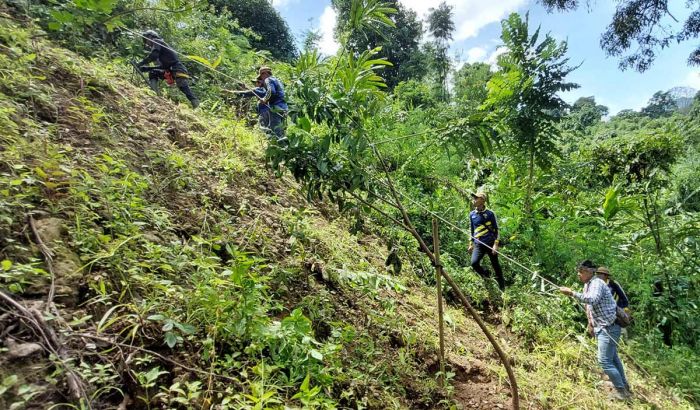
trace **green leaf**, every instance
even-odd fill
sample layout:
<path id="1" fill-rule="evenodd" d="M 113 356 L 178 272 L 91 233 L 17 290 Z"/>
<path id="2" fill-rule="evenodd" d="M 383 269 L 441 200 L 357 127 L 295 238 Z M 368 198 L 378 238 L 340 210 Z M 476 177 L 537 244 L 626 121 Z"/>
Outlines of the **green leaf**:
<path id="1" fill-rule="evenodd" d="M 310 373 L 307 373 L 307 374 L 300 387 L 300 390 L 303 391 L 308 391 L 310 382 Z"/>
<path id="2" fill-rule="evenodd" d="M 310 355 L 314 358 L 320 361 L 324 360 L 323 359 L 323 354 L 319 351 L 315 349 L 311 349 L 310 351 Z"/>
<path id="3" fill-rule="evenodd" d="M 222 59 L 223 55 L 219 55 L 217 59 L 212 63 L 211 67 L 215 69 L 216 68 L 219 66 L 222 61 Z"/>
<path id="4" fill-rule="evenodd" d="M 172 348 L 176 345 L 177 341 L 177 336 L 172 332 L 166 332 L 165 335 L 165 342 L 168 347 Z"/>
<path id="5" fill-rule="evenodd" d="M 10 260 L 2 260 L 2 262 L 0 262 L 0 267 L 2 267 L 2 270 L 7 271 L 9 271 L 13 264 L 12 263 Z"/>
<path id="6" fill-rule="evenodd" d="M 200 63 L 210 68 L 214 68 L 212 63 L 207 59 L 203 57 L 195 55 L 186 55 L 187 58 Z"/>

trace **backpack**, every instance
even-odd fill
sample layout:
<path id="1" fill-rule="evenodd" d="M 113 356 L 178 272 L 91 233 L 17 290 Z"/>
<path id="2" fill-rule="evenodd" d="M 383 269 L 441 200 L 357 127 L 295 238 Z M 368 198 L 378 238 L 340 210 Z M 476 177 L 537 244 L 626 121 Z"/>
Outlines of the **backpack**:
<path id="1" fill-rule="evenodd" d="M 615 323 L 624 328 L 628 326 L 632 323 L 632 318 L 631 314 L 624 309 L 617 306 L 616 311 L 616 318 Z"/>

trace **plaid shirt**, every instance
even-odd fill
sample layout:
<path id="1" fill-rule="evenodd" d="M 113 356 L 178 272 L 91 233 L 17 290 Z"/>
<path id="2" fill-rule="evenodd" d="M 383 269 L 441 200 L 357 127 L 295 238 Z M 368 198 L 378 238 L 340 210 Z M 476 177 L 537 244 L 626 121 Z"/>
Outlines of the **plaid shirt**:
<path id="1" fill-rule="evenodd" d="M 574 292 L 574 297 L 586 305 L 587 314 L 596 333 L 602 328 L 612 325 L 616 319 L 616 311 L 617 305 L 607 284 L 601 279 L 597 277 L 594 277 L 584 285 L 583 293 Z"/>

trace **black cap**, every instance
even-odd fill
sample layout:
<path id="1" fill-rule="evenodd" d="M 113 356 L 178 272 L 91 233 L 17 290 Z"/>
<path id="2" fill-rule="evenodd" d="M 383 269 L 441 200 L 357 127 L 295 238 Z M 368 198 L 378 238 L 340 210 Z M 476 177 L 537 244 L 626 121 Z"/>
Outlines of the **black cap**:
<path id="1" fill-rule="evenodd" d="M 590 269 L 596 269 L 597 267 L 592 261 L 588 260 L 584 260 L 578 264 L 578 268 L 581 269 L 581 268 Z"/>

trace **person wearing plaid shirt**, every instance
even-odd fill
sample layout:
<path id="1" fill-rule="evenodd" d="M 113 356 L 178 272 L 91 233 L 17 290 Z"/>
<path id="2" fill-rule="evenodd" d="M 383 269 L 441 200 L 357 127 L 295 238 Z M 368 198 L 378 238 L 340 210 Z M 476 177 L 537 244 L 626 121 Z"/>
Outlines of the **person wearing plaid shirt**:
<path id="1" fill-rule="evenodd" d="M 615 388 L 614 398 L 618 400 L 626 400 L 631 396 L 623 365 L 618 355 L 617 348 L 622 327 L 615 323 L 617 305 L 607 284 L 601 279 L 595 276 L 596 266 L 591 262 L 587 260 L 580 263 L 577 269 L 579 280 L 584 283 L 583 292 L 576 292 L 569 288 L 561 287 L 561 292 L 576 299 L 585 304 L 586 312 L 589 322 L 593 327 L 598 347 L 598 361 L 602 369 L 609 377 Z"/>

